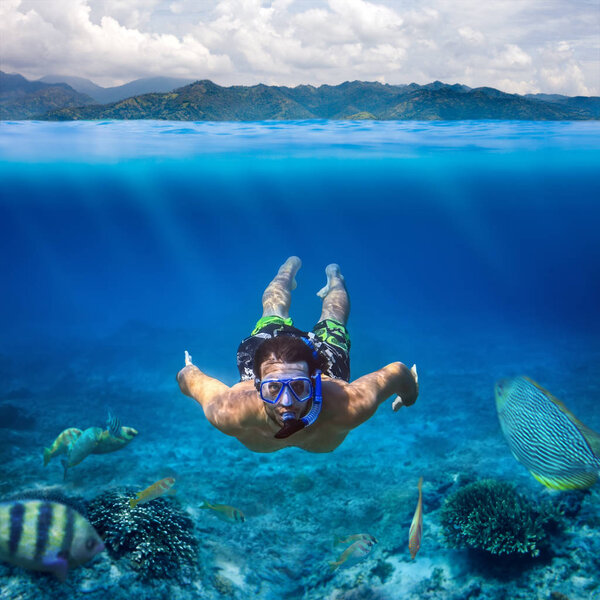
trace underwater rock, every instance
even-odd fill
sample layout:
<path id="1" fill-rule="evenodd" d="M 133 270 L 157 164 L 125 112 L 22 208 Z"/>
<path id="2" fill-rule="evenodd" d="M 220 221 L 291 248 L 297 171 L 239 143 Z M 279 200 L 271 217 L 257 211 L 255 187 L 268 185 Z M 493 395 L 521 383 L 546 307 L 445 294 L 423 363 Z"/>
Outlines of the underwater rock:
<path id="1" fill-rule="evenodd" d="M 294 491 L 298 493 L 306 492 L 311 490 L 314 486 L 314 482 L 313 478 L 308 475 L 303 473 L 299 473 L 291 479 L 291 486 Z"/>
<path id="2" fill-rule="evenodd" d="M 561 522 L 562 517 L 554 506 L 547 504 L 536 506 L 517 492 L 512 484 L 491 480 L 483 480 L 465 486 L 447 498 L 440 514 L 444 537 L 450 546 L 456 548 L 464 547 L 483 551 L 493 555 L 527 555 L 534 557 L 549 546 L 549 535 Z"/>
<path id="3" fill-rule="evenodd" d="M 129 501 L 133 496 L 133 490 L 105 492 L 90 502 L 88 508 L 88 518 L 105 542 L 109 555 L 114 558 L 128 557 L 131 565 L 139 574 L 142 579 L 166 579 L 173 578 L 184 581 L 196 567 L 198 552 L 198 543 L 193 533 L 193 523 L 189 516 L 175 505 L 162 498 L 158 498 L 146 504 L 130 508 Z"/>
<path id="4" fill-rule="evenodd" d="M 0 405 L 0 428 L 19 430 L 26 430 L 33 429 L 35 425 L 35 418 L 19 407 L 9 404 Z"/>
<path id="5" fill-rule="evenodd" d="M 590 492 L 586 490 L 573 490 L 554 495 L 552 496 L 550 500 L 560 513 L 567 517 L 575 517 L 581 510 L 585 497 L 590 495 Z"/>
<path id="6" fill-rule="evenodd" d="M 23 387 L 19 387 L 21 388 L 14 389 L 7 392 L 2 395 L 2 399 L 15 400 L 25 400 L 31 398 L 34 394 L 28 389 Z"/>

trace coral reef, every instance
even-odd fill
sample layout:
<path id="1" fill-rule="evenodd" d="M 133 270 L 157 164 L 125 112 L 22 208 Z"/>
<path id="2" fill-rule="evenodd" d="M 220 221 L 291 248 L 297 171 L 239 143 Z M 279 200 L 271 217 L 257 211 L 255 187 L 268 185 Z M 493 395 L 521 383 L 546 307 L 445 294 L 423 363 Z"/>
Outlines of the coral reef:
<path id="1" fill-rule="evenodd" d="M 146 504 L 130 509 L 129 500 L 134 494 L 130 489 L 121 491 L 110 491 L 100 495 L 90 502 L 88 509 L 89 519 L 103 539 L 110 555 L 114 558 L 128 557 L 132 566 L 143 579 L 177 578 L 183 581 L 189 577 L 197 565 L 198 543 L 193 534 L 193 524 L 191 519 L 171 502 L 158 498 Z"/>
<path id="2" fill-rule="evenodd" d="M 484 551 L 494 555 L 528 555 L 535 557 L 548 546 L 549 534 L 561 522 L 561 516 L 556 508 L 548 504 L 536 506 L 515 491 L 515 487 L 508 483 L 488 479 L 466 485 L 447 498 L 440 514 L 444 537 L 450 546 L 457 548 L 465 547 Z"/>

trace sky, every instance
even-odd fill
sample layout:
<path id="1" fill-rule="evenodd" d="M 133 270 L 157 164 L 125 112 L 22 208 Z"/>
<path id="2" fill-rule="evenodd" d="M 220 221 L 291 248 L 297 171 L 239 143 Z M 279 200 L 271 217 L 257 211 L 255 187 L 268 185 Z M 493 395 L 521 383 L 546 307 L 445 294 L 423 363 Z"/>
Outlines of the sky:
<path id="1" fill-rule="evenodd" d="M 220 85 L 268 85 L 335 84 L 355 80 L 399 84 L 432 82 L 459 83 L 473 87 L 488 86 L 512 93 L 557 93 L 569 95 L 600 95 L 600 0 L 162 0 L 0 0 L 0 70 L 34 79 L 53 74 L 85 77 L 106 88 L 143 77 L 164 76 L 211 80 Z"/>

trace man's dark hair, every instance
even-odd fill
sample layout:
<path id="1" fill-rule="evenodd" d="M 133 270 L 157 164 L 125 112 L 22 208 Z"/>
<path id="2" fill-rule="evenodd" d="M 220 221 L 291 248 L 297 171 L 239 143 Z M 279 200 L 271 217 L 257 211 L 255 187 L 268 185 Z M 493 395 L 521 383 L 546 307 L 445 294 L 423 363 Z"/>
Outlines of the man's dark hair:
<path id="1" fill-rule="evenodd" d="M 264 361 L 272 356 L 279 361 L 289 363 L 304 361 L 308 364 L 310 376 L 314 374 L 316 370 L 326 371 L 328 367 L 328 362 L 326 358 L 319 353 L 315 359 L 313 353 L 313 349 L 300 338 L 295 336 L 283 334 L 266 339 L 257 349 L 254 356 L 253 371 L 256 378 L 260 378 L 261 374 L 261 367 Z"/>

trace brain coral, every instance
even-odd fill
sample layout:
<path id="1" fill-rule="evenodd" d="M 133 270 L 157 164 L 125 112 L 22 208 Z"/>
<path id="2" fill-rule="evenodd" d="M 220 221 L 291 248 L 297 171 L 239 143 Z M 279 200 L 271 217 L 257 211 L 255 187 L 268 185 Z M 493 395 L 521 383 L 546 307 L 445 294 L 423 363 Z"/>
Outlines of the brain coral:
<path id="1" fill-rule="evenodd" d="M 130 490 L 105 492 L 91 501 L 88 507 L 88 518 L 103 539 L 110 555 L 114 558 L 128 557 L 132 566 L 143 579 L 164 578 L 181 578 L 187 576 L 197 566 L 198 543 L 193 534 L 193 523 L 188 515 L 171 502 L 159 498 L 131 509 L 129 505 L 129 499 L 135 496 Z"/>

